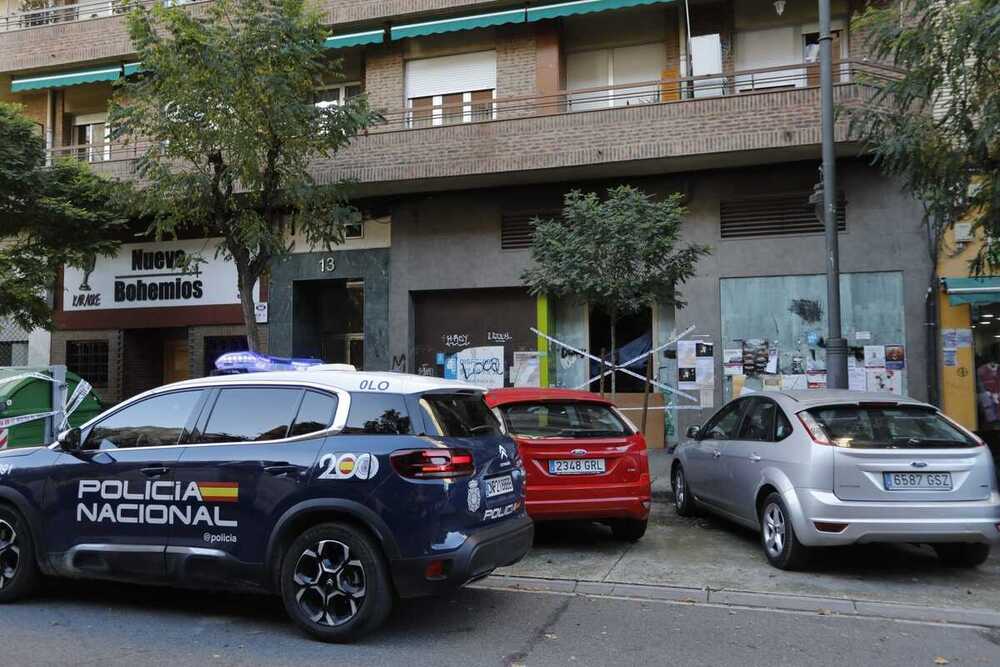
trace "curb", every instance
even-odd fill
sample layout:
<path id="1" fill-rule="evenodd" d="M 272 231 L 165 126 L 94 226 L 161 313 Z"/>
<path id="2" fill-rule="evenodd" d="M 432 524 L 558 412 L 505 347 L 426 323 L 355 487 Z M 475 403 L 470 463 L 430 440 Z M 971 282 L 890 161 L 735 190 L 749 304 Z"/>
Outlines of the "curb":
<path id="1" fill-rule="evenodd" d="M 847 598 L 834 598 L 788 594 L 673 586 L 535 578 L 500 575 L 492 575 L 477 582 L 469 587 L 570 594 L 592 596 L 668 601 L 675 602 L 805 612 L 814 612 L 818 614 L 980 626 L 1000 629 L 1000 612 L 986 610 L 933 607 Z"/>

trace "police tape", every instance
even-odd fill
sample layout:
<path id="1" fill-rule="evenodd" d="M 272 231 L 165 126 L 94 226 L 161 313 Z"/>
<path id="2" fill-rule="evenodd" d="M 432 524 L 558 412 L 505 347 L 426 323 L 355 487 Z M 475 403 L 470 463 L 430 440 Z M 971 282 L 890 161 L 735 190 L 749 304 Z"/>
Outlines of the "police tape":
<path id="1" fill-rule="evenodd" d="M 37 413 L 5 418 L 0 418 L 0 429 L 4 429 L 33 421 L 51 417 L 57 414 L 55 410 L 49 412 L 41 413 Z"/>

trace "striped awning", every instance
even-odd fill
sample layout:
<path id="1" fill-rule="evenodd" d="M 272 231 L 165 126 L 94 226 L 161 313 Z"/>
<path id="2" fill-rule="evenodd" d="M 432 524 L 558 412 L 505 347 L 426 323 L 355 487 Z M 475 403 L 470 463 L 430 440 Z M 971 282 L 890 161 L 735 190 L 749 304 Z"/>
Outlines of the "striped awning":
<path id="1" fill-rule="evenodd" d="M 122 75 L 124 68 L 120 65 L 108 65 L 97 68 L 19 77 L 13 79 L 11 85 L 11 92 L 19 92 L 67 87 L 75 85 L 118 80 Z"/>
<path id="2" fill-rule="evenodd" d="M 982 277 L 978 278 L 966 277 L 942 277 L 941 281 L 948 296 L 949 302 L 952 306 L 964 304 L 987 304 L 1000 302 L 1000 277 Z"/>
<path id="3" fill-rule="evenodd" d="M 383 29 L 373 30 L 332 36 L 326 39 L 324 45 L 326 48 L 333 49 L 345 48 L 371 44 L 383 43 L 386 30 Z"/>
<path id="4" fill-rule="evenodd" d="M 520 9 L 508 10 L 488 13 L 401 25 L 391 27 L 390 34 L 392 40 L 397 40 L 420 36 L 508 24 L 526 22 L 526 9 Z"/>
<path id="5" fill-rule="evenodd" d="M 527 21 L 531 22 L 573 15 L 605 11 L 647 5 L 668 3 L 674 0 L 572 0 L 572 1 L 548 5 L 529 7 L 527 11 Z"/>

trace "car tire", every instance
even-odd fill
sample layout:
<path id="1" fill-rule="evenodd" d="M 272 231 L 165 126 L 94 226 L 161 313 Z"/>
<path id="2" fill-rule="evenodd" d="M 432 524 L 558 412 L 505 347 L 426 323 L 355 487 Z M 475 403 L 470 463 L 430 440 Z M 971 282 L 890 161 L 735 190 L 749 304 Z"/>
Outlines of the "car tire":
<path id="1" fill-rule="evenodd" d="M 809 548 L 801 544 L 795 534 L 786 505 L 778 493 L 772 493 L 765 498 L 761 507 L 760 520 L 761 543 L 768 562 L 774 567 L 785 570 L 795 570 L 803 568 L 809 560 Z"/>
<path id="2" fill-rule="evenodd" d="M 287 549 L 280 567 L 281 596 L 287 612 L 292 619 L 305 633 L 324 642 L 349 643 L 380 627 L 392 609 L 393 593 L 388 569 L 380 549 L 364 530 L 347 523 L 325 523 L 311 527 L 298 536 Z"/>
<path id="3" fill-rule="evenodd" d="M 648 520 L 627 519 L 618 519 L 611 522 L 611 527 L 613 535 L 616 539 L 621 541 L 636 542 L 644 536 L 648 524 Z"/>
<path id="4" fill-rule="evenodd" d="M 983 564 L 989 557 L 991 549 L 990 545 L 981 543 L 947 543 L 945 544 L 934 544 L 933 547 L 941 561 L 948 567 L 972 568 Z"/>
<path id="5" fill-rule="evenodd" d="M 671 471 L 671 484 L 674 500 L 674 508 L 677 514 L 682 517 L 691 517 L 697 515 L 697 510 L 694 499 L 691 494 L 689 486 L 687 482 L 686 474 L 682 466 L 678 465 Z"/>
<path id="6" fill-rule="evenodd" d="M 0 604 L 10 603 L 28 596 L 37 588 L 40 578 L 32 540 L 27 522 L 19 512 L 7 506 L 0 505 Z"/>

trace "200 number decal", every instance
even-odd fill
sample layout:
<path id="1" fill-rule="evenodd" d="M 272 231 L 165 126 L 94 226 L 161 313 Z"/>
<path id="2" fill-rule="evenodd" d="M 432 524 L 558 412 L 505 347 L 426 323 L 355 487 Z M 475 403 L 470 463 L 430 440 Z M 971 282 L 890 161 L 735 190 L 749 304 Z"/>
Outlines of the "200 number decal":
<path id="1" fill-rule="evenodd" d="M 354 478 L 362 480 L 374 479 L 379 469 L 378 458 L 368 453 L 357 455 L 352 453 L 334 454 L 323 455 L 319 461 L 320 473 L 317 479 L 326 480 L 344 480 Z"/>

